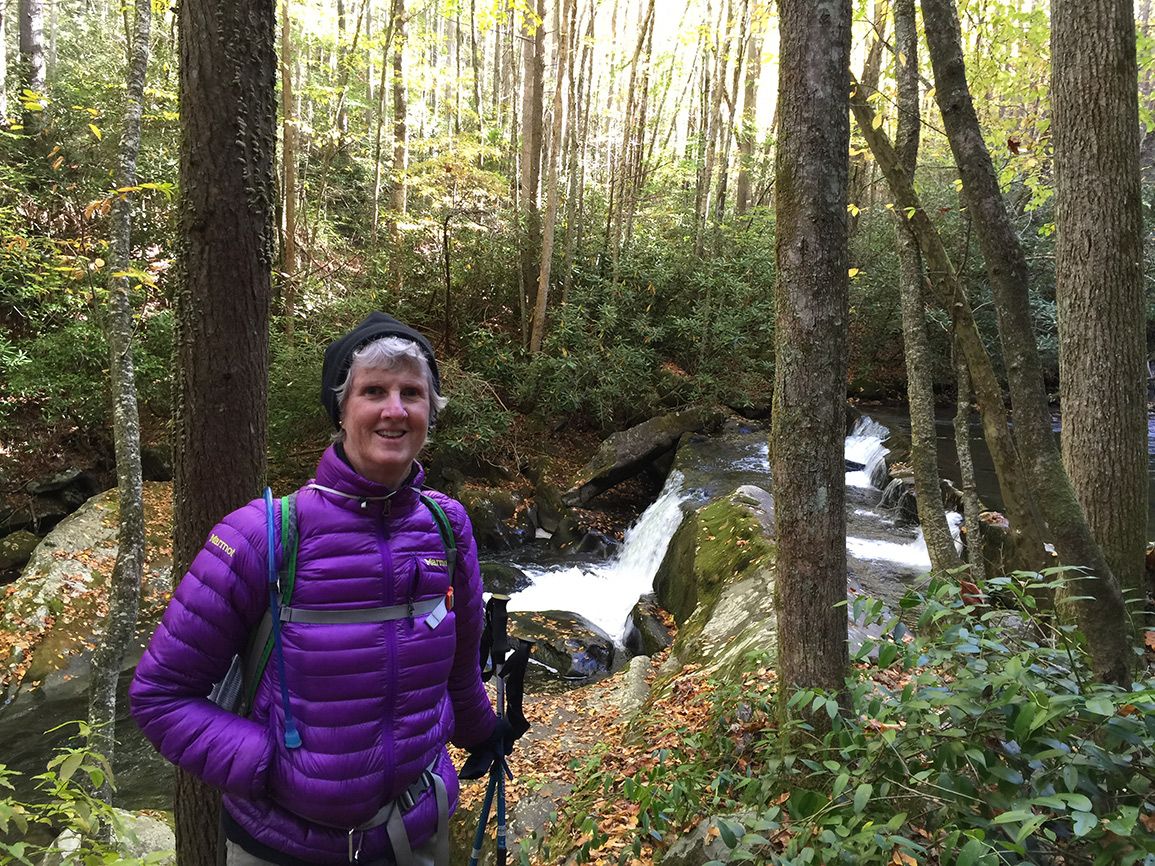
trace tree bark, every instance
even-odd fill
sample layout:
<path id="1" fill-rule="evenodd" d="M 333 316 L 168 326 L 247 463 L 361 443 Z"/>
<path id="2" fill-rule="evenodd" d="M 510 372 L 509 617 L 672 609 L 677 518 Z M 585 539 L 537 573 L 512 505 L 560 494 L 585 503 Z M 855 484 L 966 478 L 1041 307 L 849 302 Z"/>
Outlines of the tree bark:
<path id="1" fill-rule="evenodd" d="M 119 509 L 118 549 L 110 586 L 110 607 L 100 643 L 92 657 L 88 717 L 94 732 L 92 746 L 114 766 L 117 685 L 124 659 L 135 636 L 145 547 L 140 438 L 132 344 L 134 325 L 128 277 L 111 276 L 109 283 L 109 304 L 106 326 L 109 342 Z M 149 54 L 151 0 L 137 0 L 131 58 L 126 75 L 127 88 L 116 182 L 118 189 L 137 185 L 137 158 L 140 150 L 142 105 Z M 109 274 L 127 271 L 131 257 L 132 193 L 113 201 L 111 250 Z M 112 786 L 107 779 L 97 793 L 105 802 L 112 803 Z"/>
<path id="2" fill-rule="evenodd" d="M 537 0 L 536 9 L 538 24 L 523 37 L 522 134 L 519 193 L 524 215 L 525 229 L 520 251 L 521 283 L 522 326 L 525 345 L 529 346 L 530 334 L 528 312 L 534 299 L 539 273 L 541 257 L 542 228 L 539 204 L 539 191 L 543 130 L 544 21 L 545 17 L 544 0 Z"/>
<path id="3" fill-rule="evenodd" d="M 720 18 L 720 27 L 724 29 L 725 35 L 718 50 L 708 111 L 704 116 L 705 133 L 704 142 L 704 158 L 700 171 L 696 204 L 694 253 L 699 258 L 704 252 L 706 225 L 710 208 L 710 192 L 717 151 L 723 94 L 726 87 L 725 83 L 730 41 L 730 20 L 732 16 L 732 0 L 727 0 Z"/>
<path id="4" fill-rule="evenodd" d="M 406 40 L 405 0 L 393 0 L 392 14 L 393 38 L 393 72 L 392 83 L 394 120 L 393 131 L 394 151 L 391 208 L 396 216 L 405 214 L 407 207 L 407 186 L 406 177 L 408 158 L 407 133 L 407 103 L 406 84 L 404 76 L 403 57 Z"/>
<path id="5" fill-rule="evenodd" d="M 276 122 L 275 9 L 265 0 L 184 0 L 181 11 L 180 126 L 182 133 L 179 175 L 181 192 L 182 280 L 175 290 L 177 386 L 174 446 L 174 575 L 183 575 L 216 521 L 258 494 L 265 475 L 269 315 L 275 185 L 273 171 Z M 178 860 L 183 864 L 209 866 L 217 861 L 218 797 L 190 774 L 178 773 L 175 809 Z"/>
<path id="6" fill-rule="evenodd" d="M 896 247 L 899 260 L 901 310 L 911 434 L 910 462 L 915 484 L 918 515 L 934 571 L 942 572 L 961 565 L 946 518 L 938 469 L 932 376 L 933 358 L 926 332 L 921 254 L 913 230 L 903 215 L 895 213 Z M 894 7 L 898 122 L 896 130 L 896 147 L 904 172 L 913 180 L 916 171 L 921 125 L 919 109 L 918 50 L 914 0 L 897 0 Z"/>
<path id="7" fill-rule="evenodd" d="M 24 89 L 32 92 L 38 98 L 46 94 L 46 68 L 43 20 L 43 0 L 20 0 L 18 8 L 19 22 L 19 49 L 22 69 L 21 84 Z M 23 113 L 24 132 L 31 137 L 37 137 L 43 129 L 43 111 L 25 109 Z M 26 102 L 32 102 L 32 98 L 26 98 Z"/>
<path id="8" fill-rule="evenodd" d="M 774 480 L 778 547 L 776 602 L 778 617 L 778 674 L 785 700 L 795 689 L 817 687 L 842 692 L 848 663 L 846 593 L 844 444 L 848 307 L 847 195 L 849 132 L 846 98 L 851 32 L 850 0 L 780 0 L 781 60 L 778 99 L 782 118 L 776 166 L 777 267 L 775 375 L 771 459 Z"/>
<path id="9" fill-rule="evenodd" d="M 939 234 L 923 208 L 893 146 L 881 128 L 874 126 L 874 114 L 861 87 L 855 81 L 851 96 L 851 105 L 858 127 L 888 183 L 897 209 L 911 224 L 920 247 L 936 302 L 951 316 L 958 343 L 965 357 L 977 399 L 985 437 L 990 451 L 1003 500 L 1015 536 L 1018 568 L 1029 569 L 1041 568 L 1045 536 L 1043 524 L 1035 508 L 1009 427 L 1002 389 L 974 319 L 972 309 Z"/>
<path id="10" fill-rule="evenodd" d="M 559 6 L 559 0 L 553 0 L 556 25 L 556 45 L 557 67 L 552 108 L 551 141 L 546 183 L 547 205 L 543 228 L 539 271 L 529 349 L 532 355 L 541 351 L 544 336 L 559 198 L 558 181 L 558 161 L 561 150 L 563 111 L 563 94 L 568 53 L 568 37 L 569 13 L 572 0 L 565 0 L 564 5 Z"/>
<path id="11" fill-rule="evenodd" d="M 761 57 L 762 47 L 761 20 L 757 1 L 751 20 L 751 31 L 747 41 L 741 129 L 739 136 L 738 169 L 735 192 L 735 214 L 741 216 L 748 212 L 751 202 L 751 183 L 750 179 L 756 135 L 756 118 L 758 83 L 761 70 Z"/>
<path id="12" fill-rule="evenodd" d="M 720 225 L 725 214 L 730 167 L 730 153 L 736 129 L 736 123 L 739 85 L 742 79 L 742 66 L 747 40 L 747 31 L 749 27 L 750 0 L 742 0 L 738 40 L 731 45 L 736 45 L 732 81 L 728 91 L 723 90 L 727 109 L 724 122 L 720 125 L 721 149 L 717 182 L 714 196 L 712 220 L 715 226 Z"/>
<path id="13" fill-rule="evenodd" d="M 296 119 L 294 113 L 292 67 L 293 48 L 289 10 L 289 0 L 281 0 L 281 54 L 280 58 L 281 80 L 282 140 L 282 177 L 283 181 L 282 200 L 284 223 L 281 270 L 282 288 L 282 311 L 284 318 L 284 327 L 287 334 L 292 335 L 295 311 L 296 277 L 298 256 L 297 245 L 297 234 Z"/>
<path id="14" fill-rule="evenodd" d="M 954 435 L 959 467 L 967 547 L 967 561 L 970 567 L 972 583 L 979 581 L 985 576 L 985 566 L 981 525 L 979 518 L 982 508 L 978 493 L 969 434 L 970 407 L 971 398 L 970 377 L 963 351 L 955 339 L 953 352 L 956 383 L 956 412 L 954 420 Z"/>
<path id="15" fill-rule="evenodd" d="M 1008 215 L 989 153 L 982 137 L 966 77 L 958 21 L 953 0 L 922 0 L 924 24 L 936 84 L 935 93 L 950 146 L 962 179 L 964 198 L 972 216 L 990 281 L 1015 420 L 1015 436 L 1032 493 L 1046 523 L 1061 562 L 1086 569 L 1086 578 L 1078 579 L 1075 594 L 1091 598 L 1074 606 L 1078 623 L 1087 638 L 1095 674 L 1100 680 L 1122 684 L 1129 682 L 1133 657 L 1121 589 L 1093 535 L 1064 468 L 1053 432 L 1029 304 L 1029 274 L 1026 259 Z"/>
<path id="16" fill-rule="evenodd" d="M 1056 202 L 1056 288 L 1059 330 L 1063 461 L 1091 530 L 1128 599 L 1144 601 L 1147 506 L 1146 347 L 1142 241 L 1142 210 L 1139 165 L 1135 24 L 1131 0 L 1054 0 L 1052 7 L 1052 97 Z"/>
<path id="17" fill-rule="evenodd" d="M 0 128 L 6 128 L 8 124 L 8 118 L 9 106 L 7 94 L 7 65 L 8 61 L 7 46 L 7 5 L 0 2 Z"/>
<path id="18" fill-rule="evenodd" d="M 861 84 L 869 95 L 878 90 L 881 75 L 883 47 L 887 18 L 887 0 L 875 0 L 873 7 L 871 36 L 863 66 Z M 849 216 L 849 231 L 852 238 L 857 234 L 860 220 L 860 212 L 867 209 L 867 200 L 872 178 L 872 168 L 862 153 L 851 157 L 850 189 L 849 201 L 856 206 Z M 901 50 L 896 47 L 896 78 L 902 74 L 898 57 Z"/>

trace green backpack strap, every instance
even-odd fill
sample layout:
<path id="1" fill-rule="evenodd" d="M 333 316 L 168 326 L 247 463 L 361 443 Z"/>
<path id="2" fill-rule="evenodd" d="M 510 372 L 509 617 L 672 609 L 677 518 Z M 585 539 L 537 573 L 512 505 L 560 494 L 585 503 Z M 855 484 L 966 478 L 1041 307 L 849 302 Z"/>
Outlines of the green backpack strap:
<path id="1" fill-rule="evenodd" d="M 419 493 L 420 500 L 428 509 L 433 517 L 446 552 L 447 569 L 450 585 L 453 585 L 456 570 L 457 550 L 456 538 L 449 519 L 443 508 L 431 497 L 424 493 Z"/>
<path id="2" fill-rule="evenodd" d="M 246 717 L 250 711 L 256 692 L 274 647 L 271 612 L 267 609 L 255 633 L 244 661 L 243 683 L 244 689 L 239 714 Z M 296 492 L 280 498 L 282 559 L 278 575 L 281 601 L 286 607 L 290 603 L 295 583 L 298 551 L 298 529 L 296 515 Z M 270 550 L 268 556 L 274 556 L 275 552 Z"/>

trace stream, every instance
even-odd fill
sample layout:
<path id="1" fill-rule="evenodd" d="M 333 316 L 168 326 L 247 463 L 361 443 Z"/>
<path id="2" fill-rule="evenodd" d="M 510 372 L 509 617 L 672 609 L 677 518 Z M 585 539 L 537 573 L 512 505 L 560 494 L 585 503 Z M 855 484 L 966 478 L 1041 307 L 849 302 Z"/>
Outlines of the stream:
<path id="1" fill-rule="evenodd" d="M 505 560 L 525 571 L 533 584 L 511 597 L 510 610 L 567 610 L 582 615 L 620 642 L 628 614 L 640 595 L 649 592 L 667 546 L 687 510 L 745 483 L 770 488 L 766 427 L 753 424 L 732 424 L 718 437 L 693 437 L 683 445 L 661 493 L 629 530 L 615 555 L 602 561 L 547 562 L 541 550 L 531 547 L 516 551 Z M 864 416 L 846 439 L 846 458 L 865 467 L 847 474 L 847 555 L 851 586 L 892 603 L 928 569 L 930 564 L 920 530 L 896 526 L 894 520 L 878 508 L 880 479 L 885 478 L 886 426 Z M 66 672 L 50 698 L 25 696 L 6 708 L 0 719 L 0 760 L 27 778 L 43 771 L 49 753 L 65 743 L 71 730 L 42 733 L 86 714 L 86 698 Z M 119 804 L 130 809 L 171 809 L 173 770 L 145 741 L 126 714 L 129 672 L 121 678 L 116 777 Z"/>

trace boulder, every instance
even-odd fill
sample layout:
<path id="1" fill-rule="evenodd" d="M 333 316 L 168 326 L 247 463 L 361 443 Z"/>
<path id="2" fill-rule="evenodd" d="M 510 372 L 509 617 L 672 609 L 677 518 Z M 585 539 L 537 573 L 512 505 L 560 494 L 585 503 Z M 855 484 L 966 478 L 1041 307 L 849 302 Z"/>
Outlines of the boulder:
<path id="1" fill-rule="evenodd" d="M 564 503 L 571 507 L 585 505 L 596 496 L 620 482 L 639 473 L 657 459 L 674 449 L 682 435 L 689 432 L 713 430 L 719 427 L 724 416 L 717 409 L 693 408 L 684 411 L 652 418 L 630 429 L 616 433 L 604 440 L 595 455 L 579 474 L 579 481 L 565 494 Z"/>
<path id="2" fill-rule="evenodd" d="M 908 475 L 893 478 L 885 488 L 879 502 L 879 507 L 891 513 L 898 525 L 912 526 L 919 523 L 917 507 L 917 495 L 913 477 Z"/>
<path id="3" fill-rule="evenodd" d="M 469 515 L 478 547 L 485 550 L 504 551 L 533 539 L 535 530 L 522 506 L 523 500 L 512 492 L 498 488 L 472 488 L 461 491 L 459 498 Z"/>
<path id="4" fill-rule="evenodd" d="M 0 539 L 0 572 L 7 571 L 20 568 L 28 562 L 40 541 L 38 536 L 25 530 L 21 530 Z"/>
<path id="5" fill-rule="evenodd" d="M 650 656 L 669 646 L 672 641 L 672 636 L 662 619 L 660 607 L 654 594 L 645 594 L 635 604 L 627 620 L 623 642 L 627 650 L 636 656 Z"/>
<path id="6" fill-rule="evenodd" d="M 651 660 L 648 656 L 637 656 L 631 659 L 618 684 L 606 694 L 606 700 L 618 708 L 621 719 L 625 719 L 635 714 L 650 694 L 650 685 L 647 679 L 652 671 Z"/>
<path id="7" fill-rule="evenodd" d="M 511 612 L 509 616 L 509 631 L 512 636 L 534 641 L 533 659 L 545 665 L 562 677 L 570 679 L 586 679 L 610 673 L 614 660 L 615 648 L 612 638 L 595 625 L 577 614 L 561 611 Z"/>
<path id="8" fill-rule="evenodd" d="M 659 860 L 660 866 L 701 866 L 712 861 L 728 863 L 731 849 L 725 842 L 719 829 L 719 817 L 711 817 L 701 821 L 690 833 L 678 839 Z M 744 834 L 744 822 L 749 822 L 749 816 L 727 816 L 723 819 L 730 829 L 741 829 Z"/>
<path id="9" fill-rule="evenodd" d="M 569 512 L 563 501 L 563 495 L 559 488 L 554 485 L 544 481 L 540 481 L 536 484 L 535 497 L 535 507 L 536 525 L 551 534 L 557 531 L 562 521 Z"/>
<path id="10" fill-rule="evenodd" d="M 97 495 L 55 527 L 34 551 L 21 576 L 6 596 L 0 597 L 0 633 L 19 634 L 0 673 L 0 706 L 13 699 L 23 682 L 38 682 L 58 673 L 61 687 L 85 689 L 89 665 L 81 658 L 102 625 L 107 583 L 117 552 L 118 497 L 115 489 Z M 153 599 L 164 599 L 171 588 L 171 564 L 158 558 L 144 568 L 142 596 Z M 160 605 L 143 604 L 138 633 L 144 640 L 154 629 Z M 135 659 L 126 659 L 126 668 L 135 663 Z"/>
<path id="11" fill-rule="evenodd" d="M 766 491 L 746 484 L 729 495 L 713 501 L 685 519 L 672 541 L 654 583 L 659 601 L 681 625 L 672 647 L 671 662 L 681 664 L 697 663 L 710 670 L 741 666 L 744 656 L 752 652 L 774 653 L 776 642 L 776 616 L 773 604 L 776 548 L 774 543 L 773 500 Z"/>
<path id="12" fill-rule="evenodd" d="M 168 866 L 176 863 L 176 845 L 174 829 L 165 822 L 153 816 L 114 809 L 116 818 L 113 831 L 112 848 L 121 859 L 133 861 L 147 859 L 152 866 Z M 51 850 L 40 861 L 40 866 L 59 866 L 73 861 L 74 855 L 80 850 L 81 838 L 74 830 L 65 830 L 57 838 Z"/>
<path id="13" fill-rule="evenodd" d="M 167 482 L 173 479 L 173 471 L 171 450 L 167 447 L 141 447 L 141 462 L 142 476 L 145 481 Z"/>
<path id="14" fill-rule="evenodd" d="M 483 586 L 485 591 L 496 594 L 511 595 L 528 587 L 533 581 L 520 569 L 514 566 L 500 562 L 486 561 L 481 563 L 481 573 Z"/>
<path id="15" fill-rule="evenodd" d="M 24 529 L 36 532 L 45 532 L 56 525 L 65 517 L 75 511 L 89 499 L 105 488 L 96 474 L 83 470 L 71 468 L 28 482 L 23 489 L 24 498 L 13 510 L 0 516 L 0 533 L 9 533 Z"/>

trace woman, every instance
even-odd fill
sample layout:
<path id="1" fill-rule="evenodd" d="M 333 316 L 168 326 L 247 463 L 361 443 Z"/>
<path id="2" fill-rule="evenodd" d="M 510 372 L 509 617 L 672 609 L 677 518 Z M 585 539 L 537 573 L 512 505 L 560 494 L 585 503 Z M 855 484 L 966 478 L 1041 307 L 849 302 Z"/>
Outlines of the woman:
<path id="1" fill-rule="evenodd" d="M 297 567 L 291 602 L 294 611 L 362 611 L 361 622 L 282 622 L 275 660 L 266 666 L 247 718 L 228 713 L 206 698 L 269 609 L 267 507 L 259 499 L 228 515 L 213 531 L 182 581 L 137 669 L 130 693 L 133 716 L 163 756 L 222 790 L 229 864 L 441 863 L 448 860 L 448 815 L 457 805 L 457 775 L 444 747 L 449 740 L 472 751 L 485 767 L 512 746 L 507 723 L 496 718 L 480 678 L 478 650 L 483 617 L 480 574 L 471 526 L 461 504 L 440 494 L 427 493 L 447 513 L 459 555 L 451 587 L 447 551 L 433 512 L 418 496 L 424 472 L 416 460 L 438 411 L 445 405 L 433 349 L 423 336 L 389 316 L 376 312 L 325 350 L 321 399 L 339 432 L 321 459 L 315 479 L 296 493 Z M 283 564 L 279 508 L 274 557 Z"/>

